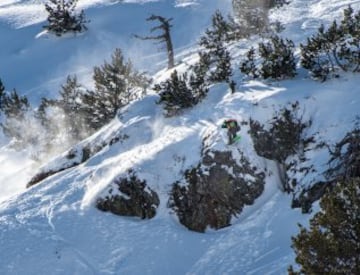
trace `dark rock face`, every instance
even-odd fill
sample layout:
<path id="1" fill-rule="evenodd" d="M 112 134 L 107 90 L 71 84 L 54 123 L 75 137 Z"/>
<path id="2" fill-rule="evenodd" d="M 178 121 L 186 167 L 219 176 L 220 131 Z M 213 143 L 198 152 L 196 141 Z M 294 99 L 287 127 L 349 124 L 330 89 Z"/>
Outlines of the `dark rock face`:
<path id="1" fill-rule="evenodd" d="M 291 207 L 294 208 L 300 208 L 302 209 L 302 213 L 307 213 L 311 212 L 312 203 L 318 200 L 325 194 L 326 190 L 332 187 L 332 183 L 323 182 L 319 182 L 307 189 L 303 189 L 301 193 L 298 195 L 293 194 L 292 204 Z"/>
<path id="2" fill-rule="evenodd" d="M 183 183 L 177 182 L 174 184 L 170 195 L 169 205 L 175 212 L 178 216 L 181 223 L 191 230 L 199 232 L 204 232 L 208 226 L 215 229 L 219 229 L 230 225 L 232 216 L 238 215 L 242 210 L 244 206 L 252 204 L 256 198 L 260 196 L 263 191 L 265 174 L 262 172 L 257 172 L 255 167 L 251 167 L 249 161 L 241 154 L 240 164 L 233 158 L 232 152 L 212 151 L 209 150 L 203 154 L 202 162 L 196 167 L 186 171 Z"/>
<path id="3" fill-rule="evenodd" d="M 96 207 L 103 211 L 109 211 L 117 215 L 126 216 L 136 216 L 145 219 L 153 218 L 156 214 L 156 210 L 160 203 L 157 193 L 149 188 L 144 181 L 139 180 L 133 172 L 126 178 L 119 178 L 112 183 L 118 194 L 115 194 L 113 187 L 109 190 L 109 194 L 104 197 L 97 200 Z"/>
<path id="4" fill-rule="evenodd" d="M 65 163 L 63 165 L 58 167 L 55 164 L 56 169 L 45 169 L 40 171 L 28 182 L 26 186 L 27 188 L 32 186 L 53 175 L 65 170 L 76 166 L 86 161 L 105 147 L 109 145 L 112 145 L 118 142 L 121 142 L 130 137 L 124 134 L 124 135 L 119 133 L 112 138 L 108 141 L 104 141 L 100 143 L 93 145 L 89 143 L 81 147 L 74 147 L 67 151 L 67 153 L 61 158 L 55 161 L 60 161 Z"/>

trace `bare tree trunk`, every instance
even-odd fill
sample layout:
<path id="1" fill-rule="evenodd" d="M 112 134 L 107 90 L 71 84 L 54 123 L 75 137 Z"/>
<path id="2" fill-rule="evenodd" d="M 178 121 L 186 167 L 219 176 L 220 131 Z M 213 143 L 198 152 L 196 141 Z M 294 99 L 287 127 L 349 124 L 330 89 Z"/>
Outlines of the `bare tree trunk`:
<path id="1" fill-rule="evenodd" d="M 174 55 L 173 47 L 172 42 L 170 35 L 170 31 L 165 34 L 166 36 L 166 44 L 167 48 L 168 62 L 168 69 L 170 69 L 174 67 L 175 66 Z"/>
<path id="2" fill-rule="evenodd" d="M 135 35 L 135 37 L 143 40 L 157 40 L 160 42 L 165 42 L 166 46 L 167 53 L 168 59 L 168 69 L 170 69 L 174 67 L 175 66 L 173 45 L 171 37 L 170 30 L 172 26 L 169 22 L 173 20 L 172 18 L 167 19 L 161 16 L 155 15 L 151 15 L 150 17 L 145 20 L 150 21 L 154 21 L 156 20 L 160 22 L 160 25 L 154 27 L 149 31 L 152 32 L 159 29 L 160 29 L 164 32 L 163 33 L 157 36 L 147 36 L 143 37 L 141 36 Z"/>

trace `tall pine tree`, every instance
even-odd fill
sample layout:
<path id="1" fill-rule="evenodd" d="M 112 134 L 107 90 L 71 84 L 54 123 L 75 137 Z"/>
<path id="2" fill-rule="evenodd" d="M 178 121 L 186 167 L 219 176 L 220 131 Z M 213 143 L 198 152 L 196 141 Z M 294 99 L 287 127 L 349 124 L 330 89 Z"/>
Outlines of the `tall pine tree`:
<path id="1" fill-rule="evenodd" d="M 90 128 L 95 130 L 103 126 L 115 117 L 119 109 L 125 106 L 142 95 L 150 81 L 142 74 L 137 72 L 130 61 L 125 61 L 121 49 L 116 49 L 112 56 L 112 59 L 110 63 L 106 62 L 102 66 L 94 68 L 94 73 L 93 77 L 95 82 L 95 89 L 86 91 L 81 98 L 83 111 L 84 111 L 86 123 Z"/>

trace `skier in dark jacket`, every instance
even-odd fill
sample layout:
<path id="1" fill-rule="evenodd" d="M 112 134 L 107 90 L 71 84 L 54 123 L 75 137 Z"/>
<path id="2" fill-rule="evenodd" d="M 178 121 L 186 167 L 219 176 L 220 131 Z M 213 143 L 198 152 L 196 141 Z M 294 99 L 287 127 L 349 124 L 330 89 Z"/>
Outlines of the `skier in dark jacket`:
<path id="1" fill-rule="evenodd" d="M 228 143 L 229 145 L 233 143 L 234 142 L 234 138 L 237 136 L 237 132 L 240 131 L 240 127 L 237 122 L 236 120 L 232 119 L 228 119 L 227 121 L 226 119 L 222 125 L 222 128 L 227 128 L 228 130 L 227 134 L 228 136 Z"/>

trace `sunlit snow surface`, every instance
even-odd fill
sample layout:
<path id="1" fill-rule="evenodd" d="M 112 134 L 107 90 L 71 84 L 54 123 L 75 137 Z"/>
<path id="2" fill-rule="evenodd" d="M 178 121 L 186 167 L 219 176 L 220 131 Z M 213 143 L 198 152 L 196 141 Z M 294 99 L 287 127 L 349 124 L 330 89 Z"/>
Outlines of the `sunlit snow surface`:
<path id="1" fill-rule="evenodd" d="M 167 207 L 167 199 L 171 184 L 180 178 L 183 171 L 198 162 L 203 138 L 210 135 L 215 136 L 214 148 L 226 149 L 220 127 L 224 118 L 235 118 L 240 121 L 247 121 L 250 117 L 266 122 L 279 107 L 298 100 L 304 118 L 314 121 L 308 132 L 318 140 L 333 144 L 352 128 L 359 113 L 358 75 L 343 74 L 340 78 L 321 83 L 309 79 L 305 71 L 300 70 L 295 79 L 279 82 L 243 81 L 237 70 L 233 77 L 237 82 L 237 92 L 231 95 L 226 84 L 212 86 L 207 98 L 194 109 L 185 111 L 181 117 L 164 118 L 155 94 L 151 94 L 144 99 L 131 105 L 120 119 L 116 118 L 92 137 L 82 142 L 96 146 L 120 131 L 131 138 L 104 148 L 85 163 L 57 174 L 26 191 L 25 184 L 38 169 L 58 168 L 66 165 L 66 158 L 60 155 L 46 163 L 40 164 L 33 161 L 26 152 L 14 153 L 1 135 L 0 165 L 0 274 L 286 274 L 288 265 L 294 261 L 290 238 L 298 231 L 297 222 L 305 224 L 310 217 L 290 208 L 291 197 L 279 191 L 279 180 L 274 164 L 256 155 L 245 125 L 242 129 L 242 141 L 229 149 L 243 151 L 253 164 L 272 173 L 267 174 L 265 192 L 237 218 L 232 219 L 233 226 L 217 231 L 209 230 L 204 234 L 192 232 L 183 227 Z M 115 47 L 121 47 L 137 66 L 154 74 L 154 82 L 166 79 L 171 72 L 160 71 L 166 64 L 165 56 L 153 44 L 132 39 L 132 34 L 147 34 L 150 26 L 145 20 L 152 12 L 174 18 L 173 34 L 179 73 L 196 61 L 196 45 L 199 35 L 210 22 L 211 14 L 218 8 L 228 11 L 231 1 L 220 0 L 132 1 L 80 1 L 79 8 L 83 8 L 91 21 L 88 32 L 81 35 L 58 38 L 41 34 L 46 15 L 41 1 L 17 1 L 3 0 L 0 4 L 0 32 L 2 36 L 0 43 L 0 76 L 8 90 L 15 88 L 21 93 L 27 95 L 36 107 L 42 96 L 55 97 L 68 74 L 77 74 L 80 82 L 92 88 L 92 67 L 108 60 Z M 125 173 L 131 167 L 160 195 L 161 203 L 155 218 L 147 221 L 104 214 L 94 208 L 94 201 L 114 178 Z M 341 16 L 341 9 L 351 3 L 356 10 L 360 9 L 360 1 L 310 0 L 292 0 L 291 4 L 271 13 L 272 20 L 281 20 L 286 28 L 283 35 L 294 40 L 297 45 L 315 32 L 322 22 L 327 23 Z M 258 40 L 242 41 L 229 47 L 235 61 L 234 68 L 238 68 L 243 53 Z M 329 155 L 326 150 L 313 151 L 309 162 L 320 172 L 325 171 Z M 314 175 L 299 179 L 303 187 L 319 179 Z"/>

